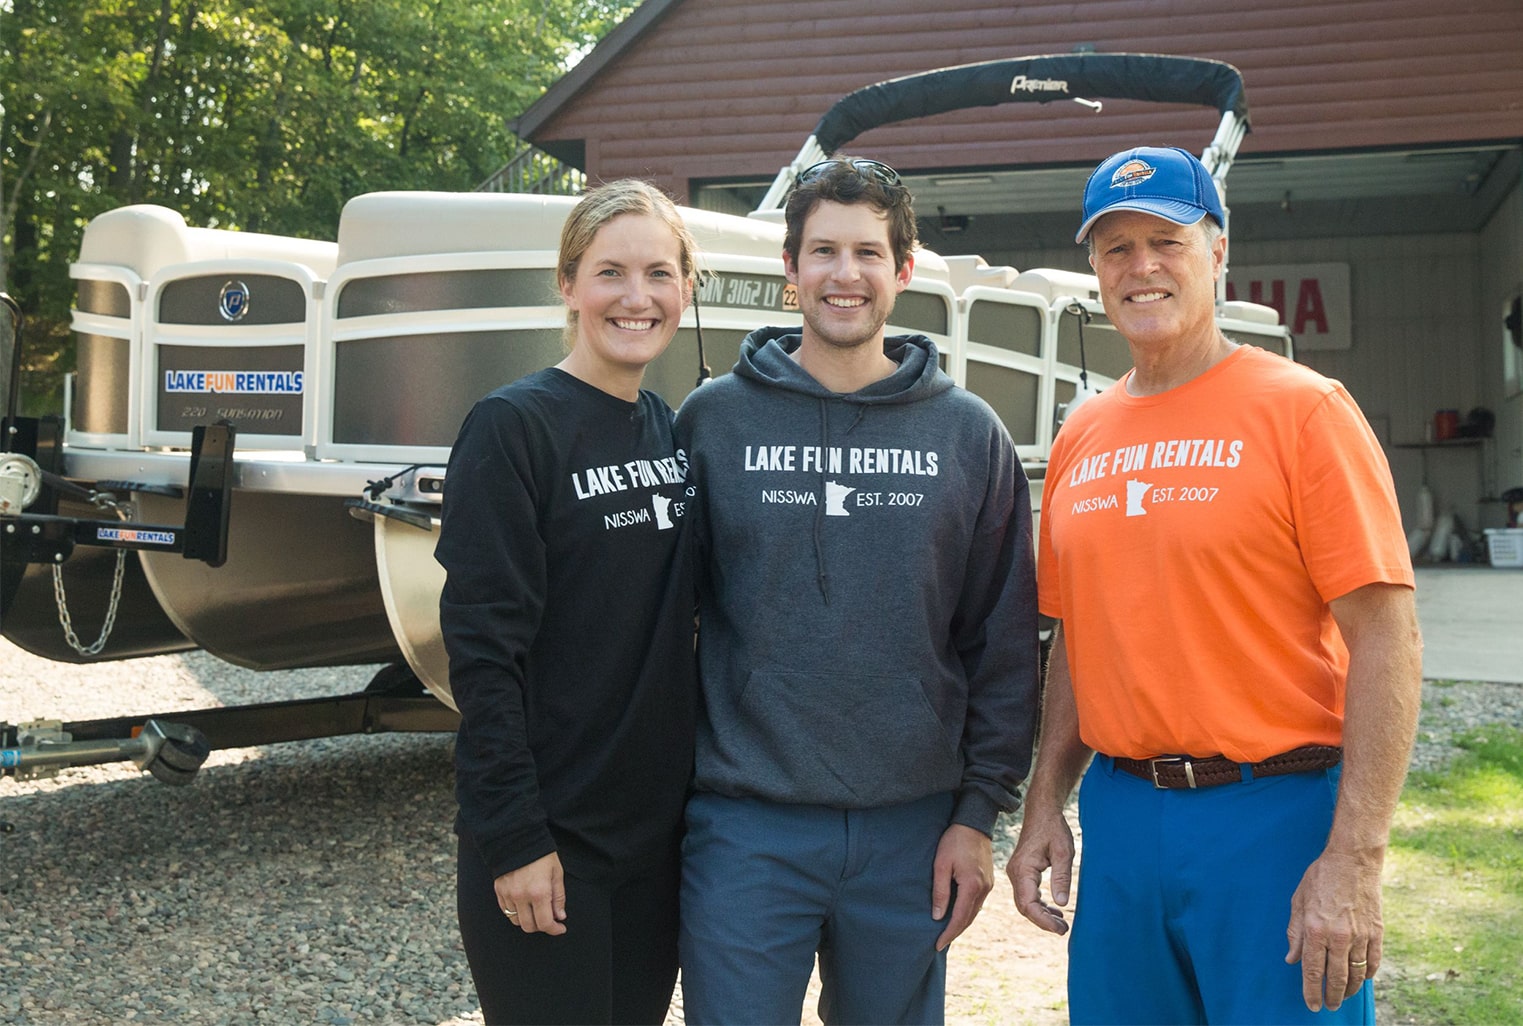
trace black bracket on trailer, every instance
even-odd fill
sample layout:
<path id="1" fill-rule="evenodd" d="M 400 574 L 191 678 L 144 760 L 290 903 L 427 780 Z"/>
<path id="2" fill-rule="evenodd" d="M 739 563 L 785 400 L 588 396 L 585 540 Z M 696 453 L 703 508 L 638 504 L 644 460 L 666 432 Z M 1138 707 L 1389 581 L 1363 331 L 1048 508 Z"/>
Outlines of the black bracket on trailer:
<path id="1" fill-rule="evenodd" d="M 110 519 L 66 517 L 56 515 L 58 492 L 82 492 L 87 499 L 105 494 L 87 489 L 59 477 L 61 422 L 58 418 L 18 418 L 12 438 L 20 443 L 19 450 L 34 459 L 43 483 L 33 512 L 0 515 L 0 544 L 5 564 L 63 563 L 78 545 L 176 553 L 217 567 L 226 562 L 234 465 L 235 426 L 226 420 L 193 428 L 185 525 L 158 525 Z"/>

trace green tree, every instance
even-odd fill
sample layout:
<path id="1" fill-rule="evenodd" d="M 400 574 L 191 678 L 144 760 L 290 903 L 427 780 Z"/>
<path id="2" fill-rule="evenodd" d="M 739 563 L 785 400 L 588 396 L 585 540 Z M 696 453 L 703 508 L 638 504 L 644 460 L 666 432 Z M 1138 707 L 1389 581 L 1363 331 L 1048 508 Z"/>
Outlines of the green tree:
<path id="1" fill-rule="evenodd" d="M 57 409 L 61 375 L 71 362 L 67 321 L 73 289 L 67 274 L 86 224 L 97 214 L 129 203 L 156 203 L 178 211 L 192 224 L 321 239 L 333 239 L 343 204 L 356 194 L 386 189 L 469 190 L 499 169 L 516 145 L 506 125 L 636 4 L 626 0 L 0 0 L 0 284 L 28 310 L 28 390 L 36 412 Z"/>

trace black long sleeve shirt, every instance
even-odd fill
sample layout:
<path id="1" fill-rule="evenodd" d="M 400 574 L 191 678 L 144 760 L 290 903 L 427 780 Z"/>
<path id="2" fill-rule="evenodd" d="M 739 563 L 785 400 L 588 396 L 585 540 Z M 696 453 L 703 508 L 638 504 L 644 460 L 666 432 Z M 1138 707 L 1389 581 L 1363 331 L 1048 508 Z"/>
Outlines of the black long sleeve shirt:
<path id="1" fill-rule="evenodd" d="M 674 851 L 692 766 L 696 690 L 693 580 L 683 524 L 687 503 L 686 458 L 675 451 L 669 406 L 647 391 L 633 405 L 553 368 L 497 389 L 469 413 L 449 460 L 437 557 L 448 573 L 439 608 L 453 695 L 462 716 L 456 753 L 458 828 L 498 876 L 556 850 L 569 871 L 603 879 L 633 872 Z"/>

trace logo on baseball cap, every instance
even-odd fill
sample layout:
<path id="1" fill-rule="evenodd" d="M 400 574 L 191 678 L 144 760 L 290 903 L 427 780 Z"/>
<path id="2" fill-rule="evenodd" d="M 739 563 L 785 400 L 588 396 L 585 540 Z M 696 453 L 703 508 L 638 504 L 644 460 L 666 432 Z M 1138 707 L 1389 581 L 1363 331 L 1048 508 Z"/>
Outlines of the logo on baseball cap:
<path id="1" fill-rule="evenodd" d="M 1114 155 L 1100 164 L 1090 176 L 1085 188 L 1083 210 L 1084 220 L 1075 238 L 1076 243 L 1082 243 L 1097 220 L 1105 214 L 1119 210 L 1132 210 L 1159 216 L 1181 225 L 1190 225 L 1209 215 L 1225 228 L 1225 217 L 1219 193 L 1208 171 L 1191 153 L 1178 147 L 1138 147 Z"/>

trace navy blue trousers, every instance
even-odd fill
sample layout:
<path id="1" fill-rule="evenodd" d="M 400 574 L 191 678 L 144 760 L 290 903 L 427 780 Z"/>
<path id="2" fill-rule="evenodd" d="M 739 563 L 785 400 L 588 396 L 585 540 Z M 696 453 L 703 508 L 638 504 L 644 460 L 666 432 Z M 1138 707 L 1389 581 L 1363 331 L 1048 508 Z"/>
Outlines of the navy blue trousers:
<path id="1" fill-rule="evenodd" d="M 939 1023 L 943 1022 L 946 955 L 933 947 L 945 924 L 931 918 L 933 864 L 939 840 L 949 824 L 953 798 L 944 794 L 884 809 L 846 810 L 699 794 L 689 801 L 683 857 L 681 952 L 685 1020 L 690 1024 L 798 1022 L 817 953 L 823 985 L 819 1013 L 824 1023 Z"/>

